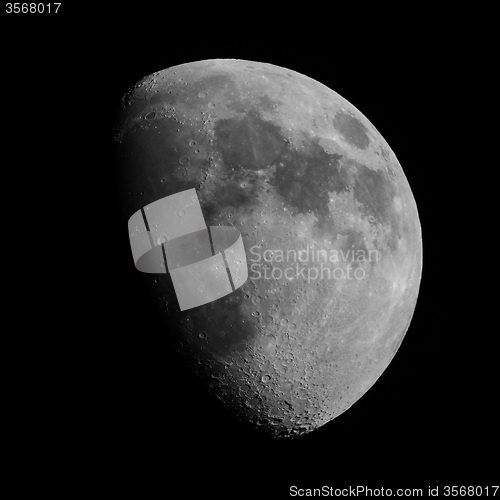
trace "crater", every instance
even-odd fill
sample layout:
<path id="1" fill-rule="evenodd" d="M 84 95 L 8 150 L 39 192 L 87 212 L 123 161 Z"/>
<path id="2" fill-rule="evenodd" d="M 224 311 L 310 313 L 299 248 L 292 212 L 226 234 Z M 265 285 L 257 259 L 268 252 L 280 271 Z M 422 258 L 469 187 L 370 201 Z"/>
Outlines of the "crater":
<path id="1" fill-rule="evenodd" d="M 333 125 L 340 133 L 345 141 L 358 148 L 364 150 L 369 146 L 370 141 L 368 137 L 366 127 L 357 119 L 347 113 L 339 112 L 334 116 Z"/>

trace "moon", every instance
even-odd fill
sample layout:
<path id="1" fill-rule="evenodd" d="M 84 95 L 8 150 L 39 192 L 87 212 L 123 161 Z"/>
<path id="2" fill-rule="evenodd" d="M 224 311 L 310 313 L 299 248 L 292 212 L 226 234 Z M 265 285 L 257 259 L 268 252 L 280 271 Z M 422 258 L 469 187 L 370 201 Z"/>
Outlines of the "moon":
<path id="1" fill-rule="evenodd" d="M 410 186 L 393 151 L 369 120 L 347 100 L 317 81 L 292 70 L 261 62 L 215 59 L 178 65 L 145 77 L 125 94 L 114 132 L 114 165 L 123 219 L 123 235 L 127 239 L 127 221 L 131 215 L 162 198 L 194 188 L 207 226 L 234 226 L 242 236 L 249 274 L 245 284 L 220 299 L 181 312 L 169 274 L 141 274 L 143 292 L 156 303 L 166 336 L 171 336 L 193 371 L 206 383 L 207 389 L 238 417 L 272 436 L 289 437 L 311 432 L 341 414 L 366 393 L 390 363 L 407 332 L 416 303 L 422 269 L 422 237 L 417 208 Z"/>

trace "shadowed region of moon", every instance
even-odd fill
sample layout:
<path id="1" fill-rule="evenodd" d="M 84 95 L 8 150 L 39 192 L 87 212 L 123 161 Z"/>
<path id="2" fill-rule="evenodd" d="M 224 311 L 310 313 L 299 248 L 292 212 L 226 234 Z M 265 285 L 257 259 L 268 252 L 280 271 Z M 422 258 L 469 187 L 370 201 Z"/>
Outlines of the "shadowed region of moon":
<path id="1" fill-rule="evenodd" d="M 158 303 L 159 315 L 192 368 L 207 384 L 207 388 L 240 418 L 273 435 L 285 437 L 310 432 L 344 412 L 372 386 L 391 361 L 406 332 L 416 304 L 422 267 L 421 231 L 416 205 L 405 175 L 389 146 L 366 117 L 345 99 L 318 82 L 296 72 L 268 64 L 236 60 L 207 60 L 176 66 L 144 78 L 125 95 L 115 131 L 114 161 L 126 239 L 128 218 L 143 207 L 165 197 L 194 188 L 207 226 L 234 226 L 241 234 L 248 264 L 248 279 L 242 287 L 215 301 L 180 312 L 169 275 L 141 275 L 145 294 L 164 299 Z"/>

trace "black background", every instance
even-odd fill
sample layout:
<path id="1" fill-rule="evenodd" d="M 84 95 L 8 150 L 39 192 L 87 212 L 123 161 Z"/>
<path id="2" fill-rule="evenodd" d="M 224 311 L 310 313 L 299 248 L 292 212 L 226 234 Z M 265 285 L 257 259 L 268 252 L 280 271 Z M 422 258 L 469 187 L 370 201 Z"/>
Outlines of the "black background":
<path id="1" fill-rule="evenodd" d="M 481 217 L 473 211 L 479 205 L 471 193 L 477 156 L 465 153 L 471 114 L 463 104 L 469 76 L 479 67 L 465 29 L 465 19 L 436 18 L 436 13 L 339 11 L 336 6 L 324 11 L 293 12 L 293 5 L 275 13 L 255 4 L 235 5 L 222 11 L 196 7 L 175 8 L 72 6 L 63 3 L 60 18 L 3 18 L 5 139 L 4 190 L 8 214 L 14 207 L 17 217 L 5 216 L 6 248 L 18 248 L 21 259 L 7 258 L 7 269 L 15 272 L 11 287 L 17 320 L 8 330 L 12 345 L 6 349 L 11 367 L 7 381 L 17 460 L 26 461 L 39 471 L 38 483 L 76 492 L 89 488 L 97 492 L 133 492 L 145 497 L 155 492 L 168 498 L 287 498 L 291 484 L 305 488 L 358 486 L 415 488 L 442 485 L 494 485 L 498 442 L 498 377 L 494 346 L 497 329 L 486 322 L 493 297 L 482 281 L 494 281 L 487 241 L 475 232 Z M 169 355 L 169 346 L 151 308 L 134 285 L 134 275 L 123 252 L 123 228 L 118 227 L 110 160 L 113 119 L 124 91 L 143 77 L 173 65 L 210 58 L 237 58 L 271 63 L 298 71 L 329 86 L 355 105 L 377 128 L 397 155 L 416 197 L 423 233 L 424 261 L 420 295 L 411 325 L 395 358 L 376 384 L 344 414 L 308 435 L 287 442 L 266 438 L 236 421 L 204 393 L 180 362 Z"/>

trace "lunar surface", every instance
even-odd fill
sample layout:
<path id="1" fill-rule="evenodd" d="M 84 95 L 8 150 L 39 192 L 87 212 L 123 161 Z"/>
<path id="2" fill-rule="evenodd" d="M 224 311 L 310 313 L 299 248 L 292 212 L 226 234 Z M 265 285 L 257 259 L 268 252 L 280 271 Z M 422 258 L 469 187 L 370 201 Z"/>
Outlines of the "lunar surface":
<path id="1" fill-rule="evenodd" d="M 181 312 L 169 274 L 143 274 L 144 291 L 156 301 L 166 335 L 173 336 L 192 368 L 214 394 L 241 419 L 273 435 L 286 437 L 310 432 L 344 412 L 372 386 L 393 358 L 407 331 L 417 300 L 422 264 L 421 230 L 415 201 L 403 170 L 389 146 L 365 116 L 337 93 L 303 74 L 269 64 L 237 60 L 206 60 L 173 67 L 144 78 L 124 96 L 122 109 L 115 125 L 114 160 L 123 218 L 124 239 L 127 235 L 127 219 L 146 205 L 179 192 L 195 189 L 207 226 L 232 226 L 242 234 L 249 275 L 244 285 L 218 300 Z"/>

